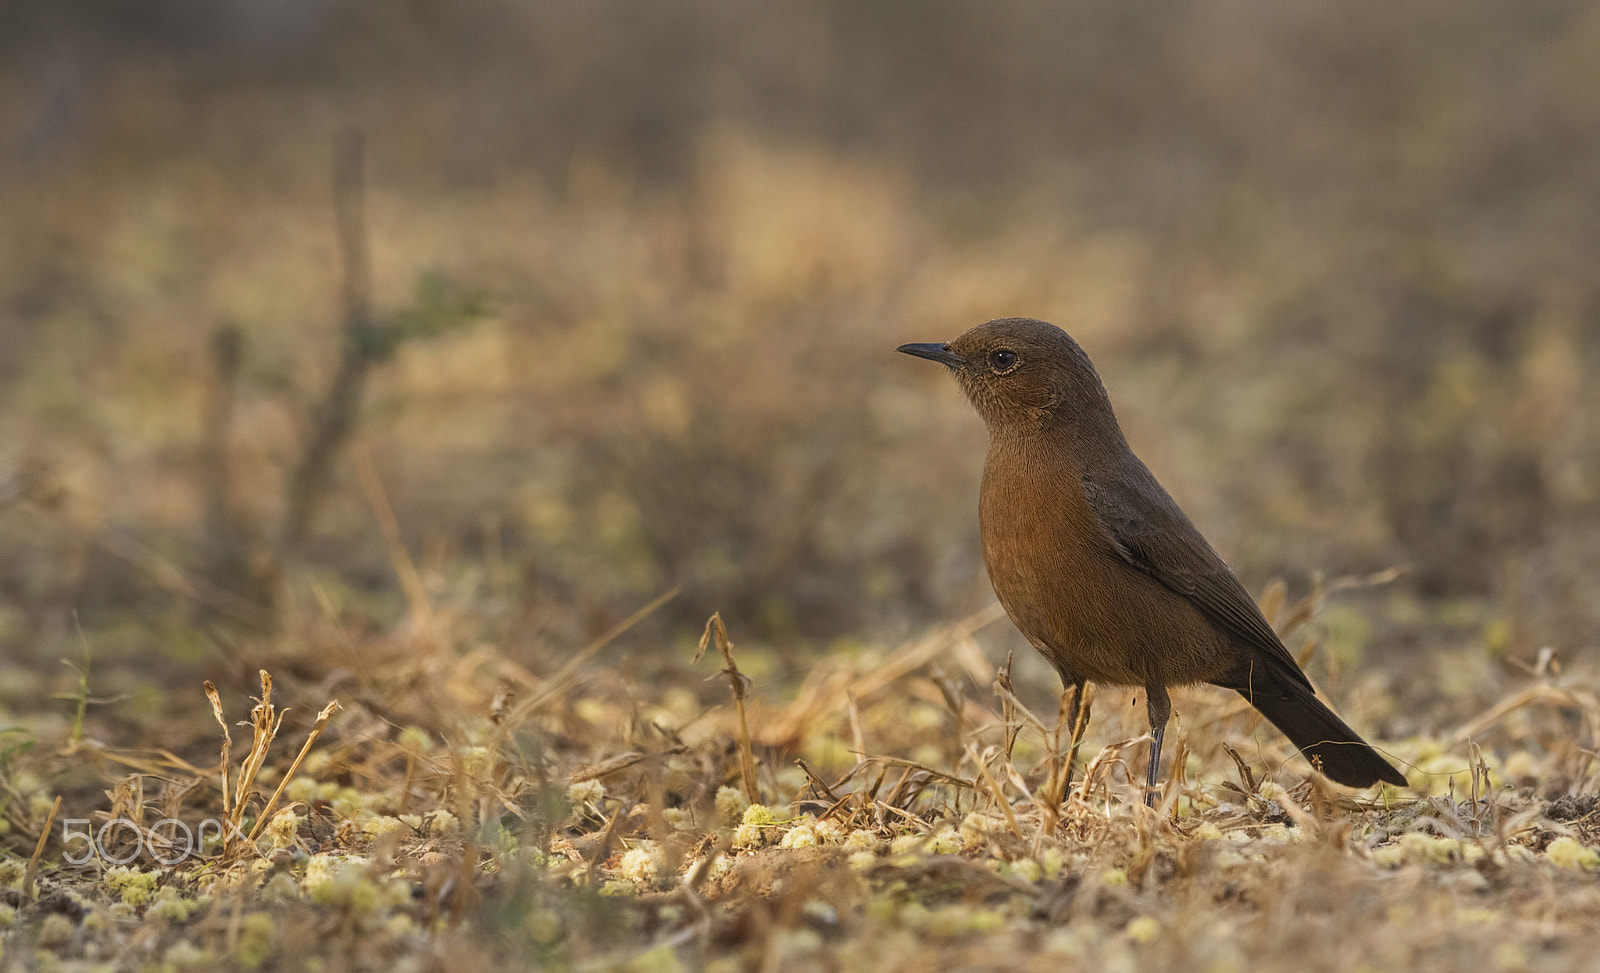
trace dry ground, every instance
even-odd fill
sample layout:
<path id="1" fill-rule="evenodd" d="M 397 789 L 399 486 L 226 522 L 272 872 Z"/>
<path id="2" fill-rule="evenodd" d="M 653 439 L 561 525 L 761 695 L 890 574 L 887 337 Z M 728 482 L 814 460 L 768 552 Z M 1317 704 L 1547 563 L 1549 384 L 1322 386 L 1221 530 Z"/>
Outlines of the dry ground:
<path id="1" fill-rule="evenodd" d="M 1600 716 L 1591 673 L 1559 675 L 1554 659 L 1494 708 L 1443 734 L 1381 743 L 1408 771 L 1413 787 L 1354 796 L 1314 779 L 1242 702 L 1213 690 L 1181 695 L 1175 761 L 1182 769 L 1156 812 L 1143 808 L 1127 776 L 1142 769 L 1141 708 L 1129 693 L 1102 691 L 1072 790 L 1059 814 L 1046 798 L 1062 748 L 1054 713 L 1031 714 L 976 646 L 998 615 L 993 609 L 890 651 L 864 648 L 823 659 L 798 686 L 769 676 L 774 659 L 721 642 L 715 627 L 698 662 L 692 645 L 648 675 L 629 665 L 626 627 L 538 674 L 460 636 L 475 595 L 467 591 L 388 632 L 353 633 L 327 610 L 308 612 L 283 639 L 317 648 L 271 690 L 270 704 L 293 706 L 254 779 L 246 769 L 274 718 L 258 706 L 255 748 L 235 727 L 229 789 L 247 794 L 241 824 L 256 840 L 212 843 L 189 856 L 170 823 L 227 818 L 219 768 L 178 757 L 207 746 L 200 686 L 160 732 L 103 741 L 64 721 L 65 738 L 16 727 L 5 736 L 4 963 L 15 969 L 446 969 L 536 966 L 563 969 L 1242 969 L 1585 969 L 1592 965 L 1600 907 L 1600 830 L 1592 740 Z M 59 841 L 62 817 L 75 833 L 123 818 L 156 830 L 137 846 L 128 825 L 112 826 L 86 865 L 84 840 Z M 342 701 L 280 792 L 321 700 Z M 245 717 L 242 684 L 218 694 L 229 721 Z M 1346 699 L 1357 725 L 1382 700 Z M 55 816 L 40 856 L 29 862 L 34 838 Z M 268 824 L 253 828 L 269 798 L 276 801 Z M 1297 612 L 1314 629 L 1314 604 Z"/>

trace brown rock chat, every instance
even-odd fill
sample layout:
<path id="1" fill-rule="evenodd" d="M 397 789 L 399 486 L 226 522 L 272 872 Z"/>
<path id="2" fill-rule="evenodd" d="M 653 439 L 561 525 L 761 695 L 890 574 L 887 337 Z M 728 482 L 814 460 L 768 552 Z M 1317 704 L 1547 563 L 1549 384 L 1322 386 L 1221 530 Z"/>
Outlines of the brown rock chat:
<path id="1" fill-rule="evenodd" d="M 980 495 L 980 524 L 985 567 L 1000 602 L 1021 632 L 1054 667 L 1079 702 L 1085 682 L 1144 688 L 1152 739 L 1145 802 L 1153 805 L 1164 729 L 1171 713 L 1168 686 L 1207 683 L 1239 692 L 1328 777 L 1344 785 L 1405 784 L 1406 778 L 1325 705 L 1242 584 L 1129 447 L 1089 355 L 1061 328 L 1035 319 L 1008 318 L 988 322 L 947 343 L 904 344 L 898 351 L 945 364 L 988 427 L 989 442 Z"/>

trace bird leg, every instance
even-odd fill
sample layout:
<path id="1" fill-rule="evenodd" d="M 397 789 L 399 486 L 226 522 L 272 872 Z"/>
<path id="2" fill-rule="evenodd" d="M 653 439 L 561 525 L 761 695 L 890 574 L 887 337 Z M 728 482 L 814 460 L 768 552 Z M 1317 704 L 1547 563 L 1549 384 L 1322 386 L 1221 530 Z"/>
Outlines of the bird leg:
<path id="1" fill-rule="evenodd" d="M 1171 703 L 1165 687 L 1158 685 L 1151 685 L 1146 687 L 1151 739 L 1150 755 L 1147 770 L 1145 802 L 1148 807 L 1154 807 L 1156 790 L 1157 790 L 1164 731 L 1171 714 Z"/>

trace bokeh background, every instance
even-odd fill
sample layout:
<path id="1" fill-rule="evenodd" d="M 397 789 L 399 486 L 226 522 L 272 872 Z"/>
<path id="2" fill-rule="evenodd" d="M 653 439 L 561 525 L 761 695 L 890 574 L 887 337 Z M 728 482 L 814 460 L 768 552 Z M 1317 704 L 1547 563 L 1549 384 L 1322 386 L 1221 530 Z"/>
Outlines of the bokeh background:
<path id="1" fill-rule="evenodd" d="M 1405 568 L 1396 580 L 1330 592 L 1319 628 L 1327 680 L 1354 668 L 1397 699 L 1427 701 L 1554 647 L 1567 660 L 1592 652 L 1600 627 L 1600 6 L 1581 2 L 1098 3 L 808 0 L 763 3 L 266 0 L 77 1 L 0 8 L 0 647 L 6 709 L 38 708 L 79 680 L 57 660 L 93 654 L 94 684 L 125 694 L 105 714 L 151 712 L 220 664 L 310 653 L 272 620 L 294 612 L 380 632 L 400 623 L 418 592 L 477 620 L 466 632 L 539 670 L 675 585 L 683 592 L 616 647 L 630 667 L 682 649 L 711 612 L 800 673 L 821 653 L 893 640 L 979 609 L 991 599 L 976 546 L 975 500 L 984 432 L 945 374 L 892 352 L 901 341 L 946 339 L 993 316 L 1034 315 L 1066 326 L 1095 357 L 1134 447 L 1255 591 Z M 362 134 L 372 310 L 385 321 L 423 321 L 371 368 L 348 444 L 332 458 L 303 537 L 282 544 L 291 479 L 340 367 L 348 269 L 335 227 L 335 158 L 349 132 Z M 1425 708 L 1392 707 L 1387 732 L 1414 732 Z M 983 634 L 991 655 L 1022 644 L 999 625 Z M 216 608 L 263 602 L 266 625 Z M 409 602 L 397 549 L 417 568 Z"/>

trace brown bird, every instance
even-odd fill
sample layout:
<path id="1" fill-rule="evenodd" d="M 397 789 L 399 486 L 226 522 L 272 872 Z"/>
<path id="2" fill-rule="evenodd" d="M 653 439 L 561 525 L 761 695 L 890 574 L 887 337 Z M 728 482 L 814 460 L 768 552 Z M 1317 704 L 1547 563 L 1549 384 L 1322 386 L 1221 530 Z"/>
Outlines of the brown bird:
<path id="1" fill-rule="evenodd" d="M 988 322 L 947 343 L 902 344 L 897 351 L 946 364 L 988 427 L 989 443 L 980 496 L 980 524 L 985 564 L 994 590 L 1013 622 L 1075 692 L 1074 711 L 1086 681 L 1144 688 L 1152 737 L 1145 802 L 1153 806 L 1164 729 L 1171 713 L 1168 686 L 1206 683 L 1238 691 L 1334 781 L 1361 788 L 1381 781 L 1404 786 L 1405 778 L 1324 704 L 1245 588 L 1129 447 L 1091 359 L 1070 336 L 1054 325 L 1032 319 L 1008 318 Z"/>

